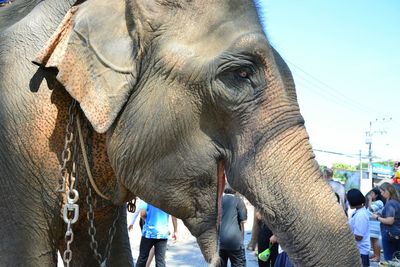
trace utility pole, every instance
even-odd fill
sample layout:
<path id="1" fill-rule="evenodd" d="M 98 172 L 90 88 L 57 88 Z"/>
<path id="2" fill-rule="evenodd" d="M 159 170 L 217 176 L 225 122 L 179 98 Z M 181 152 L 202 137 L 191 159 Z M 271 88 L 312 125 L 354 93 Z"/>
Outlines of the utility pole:
<path id="1" fill-rule="evenodd" d="M 373 187 L 372 170 L 372 122 L 370 122 L 370 126 L 369 131 L 366 132 L 366 140 L 365 142 L 368 146 L 368 177 L 367 179 L 363 179 L 362 173 L 361 154 L 361 150 L 360 153 L 360 191 L 364 194 L 365 194 L 370 191 Z"/>
<path id="2" fill-rule="evenodd" d="M 369 130 L 366 134 L 366 144 L 368 144 L 368 178 L 371 182 L 371 186 L 373 187 L 372 182 L 372 123 L 370 120 L 370 125 Z"/>
<path id="3" fill-rule="evenodd" d="M 363 193 L 367 193 L 372 187 L 373 189 L 373 174 L 372 161 L 373 157 L 372 148 L 372 138 L 374 134 L 378 134 L 382 135 L 387 133 L 386 130 L 373 131 L 372 128 L 372 121 L 370 121 L 369 124 L 369 131 L 366 132 L 366 142 L 365 142 L 368 146 L 368 179 L 364 179 L 367 181 L 365 181 L 361 178 L 360 184 L 360 188 Z M 375 122 L 378 123 L 382 123 L 389 122 L 393 119 L 391 118 L 383 118 L 380 120 L 376 119 Z"/>
<path id="4" fill-rule="evenodd" d="M 360 176 L 360 185 L 361 183 L 361 179 L 363 178 L 362 163 L 362 152 L 363 151 L 359 150 L 359 160 Z"/>

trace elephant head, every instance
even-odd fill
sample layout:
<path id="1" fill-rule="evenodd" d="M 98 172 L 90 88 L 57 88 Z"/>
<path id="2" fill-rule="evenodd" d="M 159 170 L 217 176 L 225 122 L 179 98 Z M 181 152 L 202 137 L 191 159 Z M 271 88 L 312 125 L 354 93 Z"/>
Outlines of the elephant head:
<path id="1" fill-rule="evenodd" d="M 80 105 L 87 119 L 96 131 L 107 135 L 107 153 L 118 181 L 114 199 L 115 204 L 125 202 L 130 192 L 182 219 L 197 239 L 207 261 L 216 262 L 219 203 L 225 169 L 230 185 L 241 193 L 264 214 L 265 219 L 295 264 L 301 266 L 357 266 L 359 262 L 358 254 L 344 214 L 322 178 L 309 142 L 297 101 L 294 83 L 287 65 L 269 43 L 260 25 L 255 4 L 249 0 L 200 1 L 138 0 L 88 0 L 72 8 L 36 60 L 41 65 L 58 68 L 57 79 Z"/>

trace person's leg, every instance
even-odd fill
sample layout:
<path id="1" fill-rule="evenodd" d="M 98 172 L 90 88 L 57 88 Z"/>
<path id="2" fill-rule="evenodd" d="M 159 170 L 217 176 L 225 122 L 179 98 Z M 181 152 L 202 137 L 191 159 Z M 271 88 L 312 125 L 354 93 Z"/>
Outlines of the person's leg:
<path id="1" fill-rule="evenodd" d="M 231 263 L 231 267 L 245 267 L 246 265 L 246 261 L 245 252 L 244 248 L 242 249 L 229 251 L 229 258 Z"/>
<path id="2" fill-rule="evenodd" d="M 220 265 L 218 266 L 222 267 L 226 267 L 227 266 L 228 258 L 229 254 L 227 250 L 221 249 L 219 251 L 220 261 Z"/>
<path id="3" fill-rule="evenodd" d="M 146 264 L 146 267 L 150 267 L 150 266 L 155 254 L 154 253 L 155 249 L 154 246 L 153 246 L 150 251 L 149 254 Z"/>
<path id="4" fill-rule="evenodd" d="M 371 258 L 371 260 L 375 261 L 379 261 L 380 259 L 380 251 L 379 240 L 376 238 L 372 238 L 371 236 L 370 241 L 371 239 L 371 243 L 373 254 Z"/>
<path id="5" fill-rule="evenodd" d="M 375 238 L 371 237 L 370 236 L 370 241 L 372 253 L 369 257 L 371 259 L 375 258 L 375 244 L 376 246 L 375 242 Z"/>
<path id="6" fill-rule="evenodd" d="M 279 247 L 278 243 L 274 243 L 271 248 L 271 253 L 269 259 L 270 265 L 273 266 L 275 265 L 275 262 L 278 255 L 278 247 Z"/>
<path id="7" fill-rule="evenodd" d="M 150 251 L 153 245 L 153 241 L 154 240 L 143 237 L 141 239 L 139 251 L 139 256 L 137 260 L 136 267 L 145 267 L 149 255 L 149 251 Z"/>
<path id="8" fill-rule="evenodd" d="M 397 254 L 394 256 L 399 257 L 400 255 L 400 240 L 393 240 L 393 250 L 394 252 L 392 253 Z"/>
<path id="9" fill-rule="evenodd" d="M 157 239 L 154 246 L 155 248 L 155 253 L 156 267 L 164 267 L 166 266 L 165 257 L 167 245 L 167 239 Z"/>
<path id="10" fill-rule="evenodd" d="M 392 259 L 394 251 L 393 247 L 391 243 L 392 243 L 389 238 L 389 236 L 387 232 L 382 232 L 382 243 L 384 258 L 387 261 Z"/>
<path id="11" fill-rule="evenodd" d="M 283 267 L 293 267 L 293 265 L 290 260 L 286 252 L 285 251 L 281 253 L 284 259 L 284 263 Z"/>
<path id="12" fill-rule="evenodd" d="M 370 265 L 369 259 L 369 255 L 362 255 L 361 253 L 361 257 L 362 265 L 364 267 L 369 267 Z"/>

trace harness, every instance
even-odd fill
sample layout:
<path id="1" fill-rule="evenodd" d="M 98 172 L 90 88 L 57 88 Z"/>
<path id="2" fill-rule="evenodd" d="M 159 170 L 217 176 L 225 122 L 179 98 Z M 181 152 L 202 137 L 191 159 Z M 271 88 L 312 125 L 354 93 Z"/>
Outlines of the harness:
<path id="1" fill-rule="evenodd" d="M 69 267 L 72 259 L 72 251 L 70 246 L 74 239 L 74 234 L 71 226 L 78 221 L 79 215 L 79 206 L 77 202 L 79 199 L 79 194 L 76 186 L 77 182 L 77 163 L 79 158 L 77 141 L 79 141 L 81 151 L 88 179 L 84 179 L 87 190 L 86 203 L 88 207 L 87 216 L 89 223 L 88 233 L 91 239 L 90 244 L 94 257 L 101 267 L 106 266 L 110 254 L 112 243 L 116 230 L 116 225 L 119 215 L 119 207 L 116 207 L 114 214 L 114 219 L 108 233 L 108 241 L 104 252 L 104 256 L 98 252 L 98 243 L 96 239 L 96 228 L 94 222 L 94 216 L 92 188 L 98 196 L 110 202 L 111 197 L 104 194 L 100 191 L 95 181 L 91 172 L 83 137 L 81 123 L 76 100 L 73 99 L 68 110 L 68 119 L 65 131 L 65 137 L 64 148 L 61 154 L 62 165 L 60 169 L 61 179 L 61 183 L 60 188 L 56 191 L 60 192 L 64 202 L 62 210 L 62 217 L 67 226 L 65 234 L 66 249 L 63 254 L 63 260 L 67 267 Z M 136 197 L 127 204 L 127 211 L 134 212 L 136 208 Z"/>

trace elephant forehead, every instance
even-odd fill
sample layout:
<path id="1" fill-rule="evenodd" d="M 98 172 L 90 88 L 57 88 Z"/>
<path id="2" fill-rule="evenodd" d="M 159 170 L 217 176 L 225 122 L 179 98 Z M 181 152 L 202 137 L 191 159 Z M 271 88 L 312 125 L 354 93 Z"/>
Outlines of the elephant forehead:
<path id="1" fill-rule="evenodd" d="M 240 36 L 250 33 L 263 33 L 258 17 L 257 12 L 251 1 L 211 1 L 205 9 L 203 4 L 199 7 L 192 7 L 189 11 L 186 9 L 176 14 L 171 23 L 173 25 L 184 22 L 184 26 L 178 29 L 175 27 L 169 27 L 166 33 L 170 42 L 169 47 L 172 52 L 179 52 L 180 49 L 183 56 L 195 56 L 204 59 L 212 59 L 224 52 L 238 40 Z"/>
<path id="2" fill-rule="evenodd" d="M 166 64 L 173 67 L 178 70 L 183 70 L 184 66 L 190 61 L 188 60 L 193 60 L 195 54 L 193 50 L 189 47 L 181 43 L 175 42 L 171 42 L 161 50 L 161 56 Z"/>

